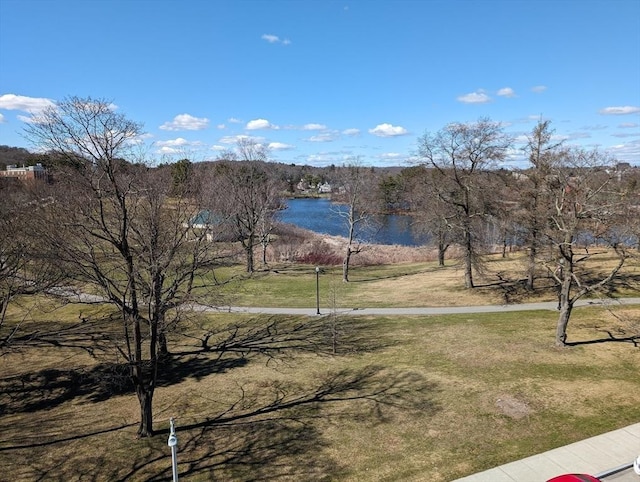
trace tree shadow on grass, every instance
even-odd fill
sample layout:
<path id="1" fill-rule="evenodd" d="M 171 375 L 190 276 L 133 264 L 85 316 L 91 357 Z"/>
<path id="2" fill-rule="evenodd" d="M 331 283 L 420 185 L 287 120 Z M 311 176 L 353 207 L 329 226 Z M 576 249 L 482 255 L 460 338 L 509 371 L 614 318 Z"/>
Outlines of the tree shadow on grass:
<path id="1" fill-rule="evenodd" d="M 207 480 L 239 480 L 246 481 L 291 479 L 300 480 L 328 480 L 341 468 L 330 457 L 321 455 L 326 446 L 320 434 L 313 426 L 286 419 L 269 420 L 234 424 L 229 426 L 205 427 L 198 430 L 178 432 L 178 461 L 179 477 L 187 479 L 199 475 Z M 115 481 L 139 480 L 156 481 L 170 480 L 172 473 L 170 453 L 163 438 L 163 446 L 151 457 L 135 461 L 130 470 L 113 473 L 108 479 Z"/>
<path id="2" fill-rule="evenodd" d="M 47 369 L 0 379 L 0 413 L 6 414 L 35 412 L 54 408 L 73 399 L 80 399 L 95 403 L 107 400 L 112 397 L 135 393 L 127 365 L 104 363 L 91 367 L 68 369 Z M 167 386 L 181 382 L 188 378 L 200 378 L 246 365 L 247 360 L 240 358 L 210 359 L 206 358 L 190 357 L 181 360 L 169 359 L 162 363 L 163 368 L 158 380 L 158 386 Z"/>
<path id="3" fill-rule="evenodd" d="M 556 295 L 558 290 L 557 286 L 551 277 L 546 276 L 536 277 L 536 287 L 534 291 L 527 288 L 527 279 L 511 279 L 511 272 L 498 272 L 492 273 L 493 281 L 475 285 L 478 291 L 490 294 L 499 294 L 505 304 L 523 303 L 530 299 L 532 295 L 541 294 L 547 294 Z M 640 275 L 632 273 L 618 273 L 612 281 L 598 290 L 598 294 L 604 298 L 615 298 L 640 289 Z M 582 274 L 582 283 L 586 285 L 593 285 L 602 280 L 604 276 L 593 272 L 590 277 L 586 274 Z"/>
<path id="4" fill-rule="evenodd" d="M 221 480 L 275 480 L 283 478 L 299 480 L 332 480 L 341 473 L 346 473 L 348 467 L 342 467 L 325 452 L 329 443 L 323 436 L 322 428 L 330 423 L 343 422 L 367 424 L 392 423 L 399 414 L 421 416 L 433 415 L 439 409 L 430 396 L 437 387 L 416 373 L 395 371 L 376 366 L 368 366 L 361 369 L 347 369 L 328 374 L 314 387 L 305 389 L 290 382 L 275 382 L 264 388 L 266 392 L 255 397 L 243 392 L 237 401 L 223 413 L 196 422 L 178 424 L 180 477 L 200 475 Z M 135 478 L 149 470 L 155 459 L 137 463 L 120 480 Z M 165 467 L 162 471 L 147 475 L 147 480 L 165 480 L 170 474 L 170 467 Z M 164 439 L 169 434 L 166 429 L 157 433 Z"/>
<path id="5" fill-rule="evenodd" d="M 616 336 L 611 332 L 607 330 L 603 330 L 608 334 L 608 337 L 589 340 L 577 341 L 566 341 L 564 346 L 575 346 L 595 344 L 615 342 L 613 343 L 629 343 L 636 347 L 640 347 L 640 336 L 639 334 L 627 336 Z"/>
<path id="6" fill-rule="evenodd" d="M 183 336 L 192 345 L 182 345 L 181 349 L 159 361 L 157 387 L 167 387 L 191 379 L 199 380 L 209 375 L 221 373 L 244 366 L 255 356 L 266 356 L 268 361 L 294 357 L 295 353 L 306 352 L 319 354 L 338 353 L 351 353 L 375 350 L 387 346 L 390 342 L 374 332 L 372 325 L 363 320 L 319 318 L 273 317 L 262 323 L 255 320 L 230 325 L 212 330 L 199 329 L 201 336 Z M 113 397 L 135 393 L 127 364 L 123 363 L 101 363 L 93 366 L 66 369 L 51 368 L 0 378 L 0 413 L 34 412 L 55 407 L 73 399 L 79 399 L 97 403 Z M 73 331 L 73 344 L 82 346 L 78 333 Z M 89 339 L 86 345 L 91 345 L 93 341 Z"/>
<path id="7" fill-rule="evenodd" d="M 330 456 L 330 440 L 325 435 L 325 428 L 343 424 L 346 430 L 354 429 L 356 440 L 364 427 L 386 423 L 391 425 L 399 418 L 431 416 L 440 409 L 431 398 L 437 386 L 415 373 L 392 370 L 377 366 L 368 366 L 360 369 L 346 369 L 327 374 L 314 383 L 277 382 L 261 387 L 259 394 L 240 391 L 236 401 L 222 411 L 201 419 L 177 419 L 179 473 L 181 478 L 201 478 L 205 480 L 332 480 L 349 475 L 349 468 Z M 47 421 L 48 431 L 60 425 L 66 428 L 65 436 L 53 437 L 46 443 L 18 444 L 2 444 L 0 455 L 12 463 L 11 469 L 23 474 L 22 480 L 144 480 L 157 481 L 171 479 L 171 455 L 166 443 L 168 430 L 161 430 L 151 439 L 133 441 L 133 427 L 119 426 L 95 431 L 81 420 L 60 420 Z M 37 432 L 37 421 L 30 418 L 33 430 Z"/>
<path id="8" fill-rule="evenodd" d="M 374 367 L 347 369 L 326 375 L 315 383 L 291 381 L 263 384 L 257 393 L 248 393 L 240 388 L 238 398 L 221 412 L 212 411 L 208 416 L 183 421 L 179 419 L 180 475 L 235 480 L 273 480 L 283 478 L 302 480 L 331 480 L 344 469 L 325 450 L 328 443 L 323 437 L 323 426 L 341 420 L 366 424 L 390 422 L 399 413 L 432 413 L 437 409 L 430 399 L 430 393 L 435 387 L 417 375 Z M 17 478 L 24 480 L 166 480 L 171 477 L 170 456 L 166 442 L 167 430 L 161 430 L 152 439 L 134 441 L 135 424 L 83 419 L 82 403 L 100 403 L 118 395 L 133 394 L 125 364 L 100 364 L 92 367 L 69 369 L 48 369 L 0 379 L 0 413 L 11 426 L 12 436 L 0 444 L 0 459 L 11 464 L 12 470 L 26 475 Z M 268 362 L 285 359 L 295 363 L 295 353 L 328 354 L 334 346 L 331 338 L 336 326 L 340 327 L 338 345 L 340 354 L 376 350 L 394 343 L 363 319 L 273 317 L 232 325 L 194 337 L 182 338 L 181 348 L 163 361 L 158 386 L 168 387 L 190 378 L 199 379 L 246 365 L 255 357 Z M 78 414 L 71 418 L 60 417 L 59 413 Z"/>
<path id="9" fill-rule="evenodd" d="M 437 272 L 443 268 L 437 267 L 432 267 L 424 269 L 416 270 L 412 270 L 386 275 L 382 275 L 374 277 L 365 278 L 359 279 L 353 279 L 353 277 L 358 275 L 357 265 L 354 270 L 350 272 L 349 283 L 363 283 L 383 280 L 400 279 L 408 276 L 412 276 L 432 272 Z"/>
<path id="10" fill-rule="evenodd" d="M 181 335 L 187 344 L 172 353 L 176 357 L 200 354 L 211 354 L 215 356 L 234 354 L 242 357 L 258 354 L 274 357 L 284 357 L 302 352 L 319 354 L 334 353 L 337 345 L 342 353 L 356 353 L 371 352 L 389 347 L 394 342 L 387 337 L 382 336 L 372 323 L 366 320 L 334 315 L 318 317 L 283 316 L 271 316 L 265 320 L 255 319 L 220 327 L 201 325 L 197 328 L 198 335 Z"/>

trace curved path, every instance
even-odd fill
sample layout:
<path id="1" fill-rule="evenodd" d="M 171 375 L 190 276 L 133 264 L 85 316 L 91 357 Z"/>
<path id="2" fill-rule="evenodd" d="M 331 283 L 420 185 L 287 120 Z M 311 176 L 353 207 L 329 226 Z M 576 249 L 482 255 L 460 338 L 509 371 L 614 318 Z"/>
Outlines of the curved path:
<path id="1" fill-rule="evenodd" d="M 539 303 L 531 303 L 500 305 L 485 305 L 454 307 L 424 307 L 402 308 L 337 308 L 334 312 L 333 308 L 320 307 L 320 315 L 337 314 L 343 315 L 362 316 L 377 315 L 381 316 L 396 315 L 432 315 L 455 314 L 491 313 L 524 311 L 547 310 L 557 311 L 557 302 L 541 302 Z M 318 316 L 316 308 L 253 307 L 240 307 L 232 306 L 210 307 L 196 304 L 192 307 L 196 311 L 219 313 L 277 314 L 301 315 Z M 578 300 L 573 307 L 592 306 L 613 306 L 633 304 L 640 304 L 640 298 L 628 298 L 597 300 Z"/>

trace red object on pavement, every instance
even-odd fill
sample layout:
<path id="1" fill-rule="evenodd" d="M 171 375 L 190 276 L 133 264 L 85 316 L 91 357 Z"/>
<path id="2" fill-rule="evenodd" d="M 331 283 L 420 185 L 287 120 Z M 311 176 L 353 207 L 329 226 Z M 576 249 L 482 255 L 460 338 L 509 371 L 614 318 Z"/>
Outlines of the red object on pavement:
<path id="1" fill-rule="evenodd" d="M 568 474 L 564 475 L 558 476 L 548 480 L 547 482 L 601 482 L 600 479 L 594 477 L 586 474 Z"/>

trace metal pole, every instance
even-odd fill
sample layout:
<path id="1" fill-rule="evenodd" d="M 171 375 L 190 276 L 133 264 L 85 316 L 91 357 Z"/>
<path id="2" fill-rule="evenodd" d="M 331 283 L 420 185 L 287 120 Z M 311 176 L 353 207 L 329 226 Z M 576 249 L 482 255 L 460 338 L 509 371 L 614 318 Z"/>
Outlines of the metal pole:
<path id="1" fill-rule="evenodd" d="M 178 482 L 177 454 L 177 443 L 178 441 L 175 432 L 174 420 L 172 417 L 170 420 L 170 434 L 168 440 L 168 444 L 171 449 L 172 455 L 172 464 L 173 482 Z"/>
<path id="2" fill-rule="evenodd" d="M 322 314 L 320 312 L 319 291 L 319 276 L 320 268 L 316 266 L 315 270 L 316 274 L 316 305 L 317 309 L 316 314 L 318 315 Z"/>

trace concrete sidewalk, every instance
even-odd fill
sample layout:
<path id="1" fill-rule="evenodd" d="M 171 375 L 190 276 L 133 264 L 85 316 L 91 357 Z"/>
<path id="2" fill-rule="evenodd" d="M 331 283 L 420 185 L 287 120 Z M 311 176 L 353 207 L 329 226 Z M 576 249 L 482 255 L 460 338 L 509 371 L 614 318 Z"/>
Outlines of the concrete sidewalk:
<path id="1" fill-rule="evenodd" d="M 544 482 L 559 475 L 571 473 L 581 473 L 595 476 L 610 470 L 633 462 L 640 454 L 640 422 L 633 425 L 597 436 L 504 465 L 459 479 L 458 482 Z M 629 482 L 640 481 L 640 475 L 636 475 L 631 468 L 616 476 L 601 479 Z"/>

